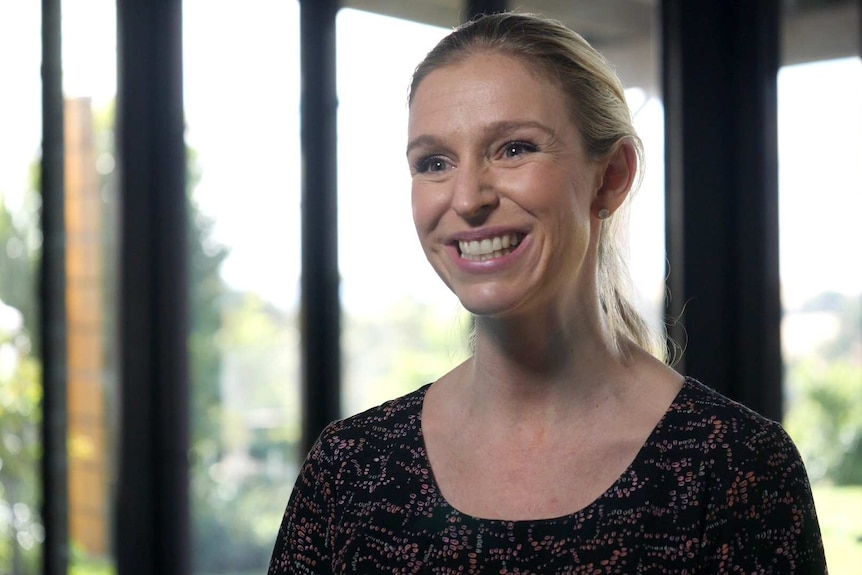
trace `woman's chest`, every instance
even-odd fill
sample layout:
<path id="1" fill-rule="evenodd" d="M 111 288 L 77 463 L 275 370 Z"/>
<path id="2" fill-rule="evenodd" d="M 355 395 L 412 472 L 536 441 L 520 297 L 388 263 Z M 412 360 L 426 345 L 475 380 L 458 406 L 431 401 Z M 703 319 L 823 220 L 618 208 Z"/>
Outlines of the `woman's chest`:
<path id="1" fill-rule="evenodd" d="M 413 474 L 403 480 L 375 490 L 366 497 L 355 495 L 340 501 L 331 533 L 333 573 L 532 573 L 545 575 L 559 573 L 691 573 L 697 566 L 705 506 L 703 489 L 682 488 L 670 478 L 642 477 L 633 474 L 621 479 L 613 490 L 580 512 L 556 519 L 536 521 L 511 521 L 485 520 L 462 514 L 443 499 L 429 475 Z"/>

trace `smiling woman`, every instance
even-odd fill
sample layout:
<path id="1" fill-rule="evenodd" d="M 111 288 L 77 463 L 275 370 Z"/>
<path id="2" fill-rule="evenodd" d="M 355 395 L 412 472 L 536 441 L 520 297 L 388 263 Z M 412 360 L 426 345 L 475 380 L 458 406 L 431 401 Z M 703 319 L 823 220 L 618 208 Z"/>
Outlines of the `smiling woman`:
<path id="1" fill-rule="evenodd" d="M 590 226 L 591 213 L 598 220 L 599 210 L 616 211 L 625 199 L 637 167 L 632 141 L 624 140 L 610 158 L 594 158 L 584 144 L 563 92 L 538 81 L 531 69 L 508 56 L 488 52 L 432 71 L 412 94 L 408 155 L 412 167 L 414 218 L 422 245 L 434 269 L 469 311 L 477 315 L 477 321 L 499 306 L 502 314 L 530 314 L 554 301 L 566 323 L 583 303 L 585 290 L 595 289 L 595 277 L 577 271 L 595 267 L 586 257 L 595 254 L 601 225 Z M 503 237 L 511 245 L 513 238 L 516 248 L 502 252 Z M 493 257 L 495 241 L 500 243 L 499 257 Z M 547 325 L 538 325 L 539 332 L 546 333 Z M 468 246 L 466 257 L 460 245 Z"/>
<path id="2" fill-rule="evenodd" d="M 530 314 L 550 299 L 567 308 L 560 311 L 567 319 L 581 300 L 588 274 L 575 273 L 583 267 L 590 242 L 590 213 L 602 208 L 613 191 L 593 194 L 603 166 L 588 157 L 577 126 L 570 120 L 562 93 L 536 81 L 529 68 L 499 54 L 481 54 L 431 72 L 412 96 L 409 134 L 408 159 L 412 167 L 414 219 L 424 251 L 435 270 L 466 307 L 479 318 L 491 314 Z M 515 240 L 515 248 L 502 253 L 502 239 Z M 500 243 L 500 257 L 492 257 L 495 240 Z M 620 182 L 619 200 L 625 197 L 626 182 Z M 482 258 L 465 256 L 461 244 L 471 251 Z"/>
<path id="3" fill-rule="evenodd" d="M 411 85 L 407 157 L 411 169 L 414 224 L 428 262 L 474 317 L 475 343 L 472 357 L 420 390 L 327 427 L 307 457 L 285 515 L 270 565 L 270 573 L 456 573 L 535 573 L 728 572 L 825 573 L 822 544 L 806 473 L 794 446 L 781 427 L 669 368 L 643 320 L 629 302 L 619 241 L 622 212 L 638 175 L 641 150 L 620 82 L 600 54 L 561 23 L 536 16 L 508 13 L 478 18 L 445 37 L 418 66 Z"/>

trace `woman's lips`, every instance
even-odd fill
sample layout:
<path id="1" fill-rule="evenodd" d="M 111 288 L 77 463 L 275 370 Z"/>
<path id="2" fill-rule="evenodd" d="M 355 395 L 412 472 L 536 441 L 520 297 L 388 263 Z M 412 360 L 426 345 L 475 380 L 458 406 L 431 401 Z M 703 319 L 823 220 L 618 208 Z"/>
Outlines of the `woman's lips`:
<path id="1" fill-rule="evenodd" d="M 509 227 L 499 227 L 493 229 L 473 230 L 453 235 L 448 243 L 447 249 L 456 266 L 465 272 L 484 274 L 503 270 L 514 264 L 519 258 L 521 254 L 530 242 L 530 234 L 524 231 L 516 231 Z"/>
<path id="2" fill-rule="evenodd" d="M 482 262 L 503 257 L 509 254 L 517 247 L 525 235 L 517 232 L 508 232 L 479 239 L 467 240 L 459 240 L 457 244 L 460 257 L 465 260 Z"/>

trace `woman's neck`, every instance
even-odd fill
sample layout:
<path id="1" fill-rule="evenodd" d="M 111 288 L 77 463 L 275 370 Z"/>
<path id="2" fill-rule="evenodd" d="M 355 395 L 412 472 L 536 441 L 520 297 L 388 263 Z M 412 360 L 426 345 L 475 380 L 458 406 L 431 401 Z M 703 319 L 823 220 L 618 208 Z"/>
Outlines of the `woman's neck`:
<path id="1" fill-rule="evenodd" d="M 534 410 L 538 413 L 554 413 L 563 405 L 568 409 L 591 406 L 614 390 L 608 388 L 610 381 L 618 381 L 625 370 L 625 363 L 613 347 L 611 338 L 598 313 L 587 313 L 567 322 L 534 314 L 526 317 L 501 319 L 476 318 L 475 354 L 462 373 L 467 402 L 479 410 L 488 409 L 525 415 Z"/>

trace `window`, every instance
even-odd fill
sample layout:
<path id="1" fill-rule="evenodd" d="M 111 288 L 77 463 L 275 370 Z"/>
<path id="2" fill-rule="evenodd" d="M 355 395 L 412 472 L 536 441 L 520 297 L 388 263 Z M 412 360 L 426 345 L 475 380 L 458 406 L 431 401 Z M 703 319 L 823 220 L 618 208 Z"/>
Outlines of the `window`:
<path id="1" fill-rule="evenodd" d="M 342 282 L 341 293 L 344 332 L 341 339 L 344 352 L 342 411 L 347 416 L 403 394 L 434 380 L 466 357 L 466 334 L 469 322 L 456 299 L 431 269 L 420 246 L 413 225 L 410 195 L 411 181 L 405 154 L 407 131 L 407 93 L 413 69 L 438 40 L 448 33 L 446 29 L 344 8 L 337 16 L 338 130 L 339 256 Z"/>
<path id="2" fill-rule="evenodd" d="M 858 57 L 816 62 L 783 67 L 778 78 L 779 118 L 780 267 L 784 310 L 782 329 L 785 367 L 786 427 L 803 455 L 812 482 L 831 574 L 855 574 L 862 559 L 862 542 L 857 510 L 862 509 L 862 309 L 862 269 L 857 262 L 862 240 L 859 216 L 862 211 L 862 83 L 862 62 Z"/>
<path id="3" fill-rule="evenodd" d="M 39 569 L 44 531 L 40 514 L 41 486 L 39 457 L 41 450 L 40 427 L 40 401 L 41 395 L 37 268 L 41 245 L 37 172 L 41 136 L 40 21 L 39 3 L 5 3 L 0 6 L 0 54 L 16 54 L 14 58 L 0 58 L 0 81 L 5 86 L 15 86 L 16 90 L 4 90 L 3 104 L 0 108 L 0 261 L 0 563 L 16 573 L 35 574 Z"/>
<path id="4" fill-rule="evenodd" d="M 288 497 L 298 472 L 300 423 L 297 313 L 300 257 L 299 3 L 276 0 L 231 1 L 187 0 L 184 4 L 184 92 L 187 128 L 190 234 L 192 453 L 191 479 L 193 563 L 195 573 L 248 573 L 265 571 Z"/>

